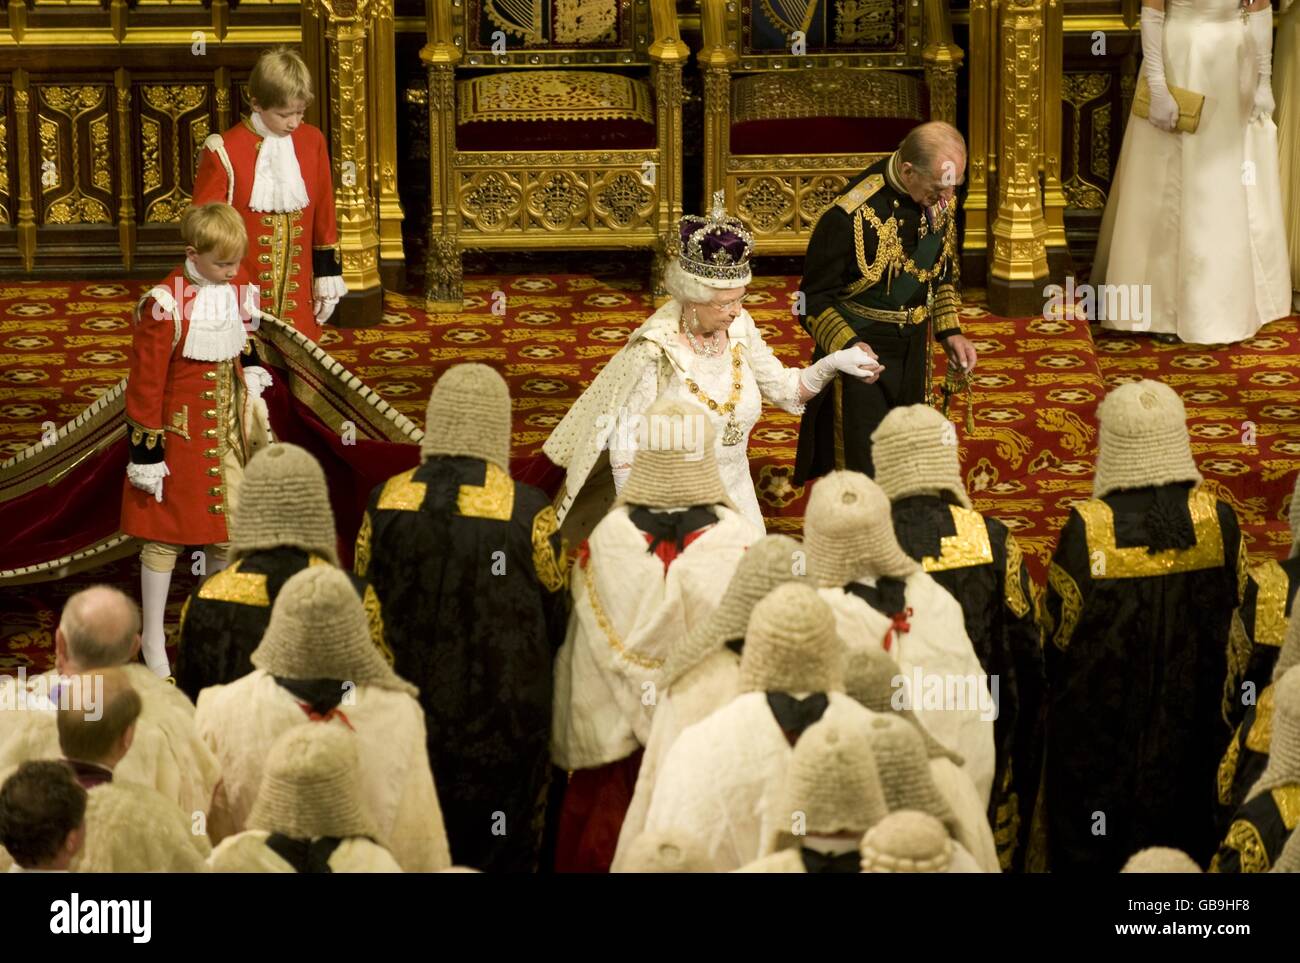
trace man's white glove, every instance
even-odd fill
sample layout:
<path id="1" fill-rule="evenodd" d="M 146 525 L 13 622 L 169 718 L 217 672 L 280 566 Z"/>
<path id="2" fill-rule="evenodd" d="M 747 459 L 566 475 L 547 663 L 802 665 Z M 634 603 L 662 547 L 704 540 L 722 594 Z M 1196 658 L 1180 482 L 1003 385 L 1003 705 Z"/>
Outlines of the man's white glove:
<path id="1" fill-rule="evenodd" d="M 819 394 L 833 379 L 838 372 L 862 379 L 872 378 L 883 369 L 865 343 L 860 342 L 828 355 L 800 372 L 800 379 L 804 388 L 812 395 Z"/>
<path id="2" fill-rule="evenodd" d="M 127 467 L 128 480 L 135 487 L 155 496 L 157 502 L 161 503 L 163 498 L 163 478 L 171 473 L 164 461 L 151 464 L 143 464 L 129 463 Z"/>
<path id="3" fill-rule="evenodd" d="M 341 275 L 332 275 L 315 278 L 313 284 L 313 312 L 318 323 L 325 324 L 333 313 L 338 302 L 347 292 L 346 286 Z"/>
<path id="4" fill-rule="evenodd" d="M 1267 6 L 1260 10 L 1249 14 L 1247 18 L 1247 31 L 1255 49 L 1258 81 L 1255 90 L 1251 120 L 1271 119 L 1275 109 L 1275 103 L 1271 85 L 1273 26 L 1273 14 L 1271 6 Z"/>
<path id="5" fill-rule="evenodd" d="M 1149 122 L 1160 129 L 1168 131 L 1175 131 L 1179 117 L 1178 107 L 1167 86 L 1163 58 L 1163 31 L 1165 20 L 1165 12 L 1144 6 L 1141 12 L 1141 36 L 1144 59 L 1143 68 L 1150 92 Z"/>
<path id="6" fill-rule="evenodd" d="M 262 365 L 243 368 L 244 381 L 249 397 L 253 400 L 260 399 L 264 390 L 272 386 L 274 382 L 271 373 Z"/>

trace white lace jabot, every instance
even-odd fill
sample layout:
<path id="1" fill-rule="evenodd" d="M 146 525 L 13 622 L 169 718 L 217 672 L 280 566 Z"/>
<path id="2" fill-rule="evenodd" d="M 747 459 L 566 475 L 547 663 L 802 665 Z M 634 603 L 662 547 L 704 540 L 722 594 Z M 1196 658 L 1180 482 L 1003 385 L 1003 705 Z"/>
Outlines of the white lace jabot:
<path id="1" fill-rule="evenodd" d="M 184 269 L 187 280 L 196 287 L 192 301 L 185 302 L 184 309 L 189 313 L 189 329 L 182 352 L 184 357 L 202 361 L 222 361 L 237 357 L 241 352 L 247 335 L 240 314 L 236 287 L 229 283 L 215 283 L 201 277 L 192 260 L 187 258 Z"/>
<path id="2" fill-rule="evenodd" d="M 257 155 L 253 184 L 249 205 L 253 211 L 282 213 L 303 210 L 308 204 L 309 198 L 295 151 L 291 135 L 277 135 L 272 133 L 255 110 L 251 115 L 251 123 L 263 140 Z"/>

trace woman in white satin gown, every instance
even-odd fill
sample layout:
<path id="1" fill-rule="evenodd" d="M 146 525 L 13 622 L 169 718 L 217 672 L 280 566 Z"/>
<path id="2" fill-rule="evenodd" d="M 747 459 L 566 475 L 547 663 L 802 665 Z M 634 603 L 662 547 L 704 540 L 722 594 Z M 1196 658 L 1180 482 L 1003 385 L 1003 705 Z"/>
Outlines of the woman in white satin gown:
<path id="1" fill-rule="evenodd" d="M 1151 89 L 1150 119 L 1130 116 L 1115 178 L 1102 223 L 1092 281 L 1129 289 L 1128 310 L 1123 316 L 1102 318 L 1104 329 L 1147 332 L 1199 344 L 1231 343 L 1252 337 L 1264 323 L 1289 315 L 1291 286 L 1278 168 L 1278 138 L 1271 87 L 1272 13 L 1267 0 L 1255 0 L 1248 9 L 1233 0 L 1145 0 L 1142 11 L 1143 73 Z M 1174 131 L 1178 113 L 1168 87 L 1184 88 L 1206 97 L 1196 133 Z M 1098 297 L 1098 303 L 1124 304 L 1123 299 Z M 1150 300 L 1133 297 L 1146 290 Z"/>
<path id="2" fill-rule="evenodd" d="M 1300 312 L 1300 4 L 1292 0 L 1280 0 L 1280 14 L 1276 39 L 1275 62 L 1277 111 L 1276 120 L 1279 131 L 1279 155 L 1286 234 L 1289 245 L 1293 311 Z"/>

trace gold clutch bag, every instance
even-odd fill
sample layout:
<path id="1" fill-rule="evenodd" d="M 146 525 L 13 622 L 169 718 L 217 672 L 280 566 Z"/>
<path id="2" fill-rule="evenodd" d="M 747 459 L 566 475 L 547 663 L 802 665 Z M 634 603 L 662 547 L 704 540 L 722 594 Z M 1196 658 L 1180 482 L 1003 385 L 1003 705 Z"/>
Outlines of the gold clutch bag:
<path id="1" fill-rule="evenodd" d="M 1179 117 L 1176 129 L 1188 133 L 1195 133 L 1199 124 L 1205 96 L 1182 88 L 1170 86 L 1169 90 L 1178 107 Z M 1150 91 L 1147 78 L 1143 75 L 1138 82 L 1132 106 L 1132 112 L 1141 118 L 1148 119 L 1150 104 Z"/>

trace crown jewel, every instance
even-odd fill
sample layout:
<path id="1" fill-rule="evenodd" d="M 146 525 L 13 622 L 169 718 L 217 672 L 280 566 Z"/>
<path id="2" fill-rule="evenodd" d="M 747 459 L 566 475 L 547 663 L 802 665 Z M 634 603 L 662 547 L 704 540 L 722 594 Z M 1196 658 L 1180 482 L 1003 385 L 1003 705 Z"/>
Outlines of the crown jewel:
<path id="1" fill-rule="evenodd" d="M 753 237 L 738 218 L 727 216 L 724 191 L 720 190 L 713 194 L 709 218 L 689 214 L 680 221 L 680 235 L 682 250 L 679 260 L 682 269 L 699 279 L 712 282 L 729 282 L 739 285 L 747 284 L 751 277 L 749 261 L 753 246 Z"/>

